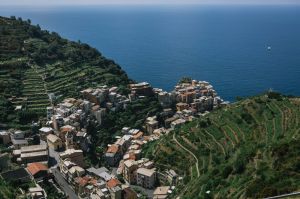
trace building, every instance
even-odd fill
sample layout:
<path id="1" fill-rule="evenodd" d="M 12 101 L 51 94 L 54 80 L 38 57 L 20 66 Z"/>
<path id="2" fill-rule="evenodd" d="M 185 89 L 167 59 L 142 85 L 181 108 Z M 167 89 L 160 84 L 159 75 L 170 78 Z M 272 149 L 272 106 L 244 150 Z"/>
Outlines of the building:
<path id="1" fill-rule="evenodd" d="M 0 143 L 6 145 L 10 143 L 11 141 L 10 135 L 8 131 L 0 131 Z"/>
<path id="2" fill-rule="evenodd" d="M 48 175 L 48 167 L 45 165 L 41 163 L 35 162 L 37 163 L 32 163 L 28 164 L 27 169 L 28 172 L 36 179 L 42 179 Z"/>
<path id="3" fill-rule="evenodd" d="M 100 181 L 98 181 L 94 178 L 90 176 L 86 175 L 87 176 L 80 177 L 76 177 L 74 180 L 74 185 L 75 183 L 74 189 L 80 198 L 89 198 L 89 197 L 93 191 L 96 191 L 101 190 L 105 188 L 105 183 Z M 105 196 L 105 194 L 100 193 L 96 195 L 102 196 Z M 99 189 L 94 189 L 94 187 L 96 187 Z M 108 190 L 107 191 L 108 193 Z"/>
<path id="4" fill-rule="evenodd" d="M 111 188 L 121 185 L 121 183 L 118 179 L 114 178 L 111 179 L 106 183 L 108 188 Z"/>
<path id="5" fill-rule="evenodd" d="M 148 117 L 146 120 L 146 129 L 149 134 L 152 134 L 154 130 L 158 128 L 158 122 L 156 116 L 152 117 Z"/>
<path id="6" fill-rule="evenodd" d="M 73 133 L 71 132 L 67 132 L 65 135 L 65 143 L 66 149 L 73 149 L 74 148 Z"/>
<path id="7" fill-rule="evenodd" d="M 111 199 L 121 199 L 122 197 L 122 190 L 120 186 L 121 186 L 121 182 L 117 179 L 115 178 L 110 179 L 106 184 L 106 188 L 107 187 L 110 193 Z"/>
<path id="8" fill-rule="evenodd" d="M 106 110 L 107 109 L 103 108 L 98 109 L 100 110 L 94 111 L 94 116 L 95 114 L 96 119 L 101 126 L 103 119 L 106 114 Z"/>
<path id="9" fill-rule="evenodd" d="M 23 131 L 18 130 L 12 133 L 13 138 L 17 140 L 18 139 L 24 139 L 25 137 L 25 132 Z"/>
<path id="10" fill-rule="evenodd" d="M 122 190 L 120 186 L 115 186 L 113 187 L 108 187 L 108 191 L 109 189 L 111 199 L 121 199 L 122 197 Z"/>
<path id="11" fill-rule="evenodd" d="M 21 147 L 28 146 L 28 141 L 24 139 L 14 139 L 13 136 L 11 140 L 14 147 L 14 149 L 20 149 Z"/>
<path id="12" fill-rule="evenodd" d="M 171 124 L 171 128 L 175 128 L 180 126 L 184 124 L 185 122 L 186 124 L 186 120 L 179 118 L 181 119 L 178 119 L 172 122 Z"/>
<path id="13" fill-rule="evenodd" d="M 126 187 L 124 187 L 122 193 L 123 199 L 137 199 L 138 197 L 137 198 L 137 193 L 128 186 Z"/>
<path id="14" fill-rule="evenodd" d="M 62 127 L 64 125 L 64 121 L 62 116 L 58 114 L 54 115 L 52 117 L 52 123 L 53 127 L 55 130 L 59 130 L 61 126 Z"/>
<path id="15" fill-rule="evenodd" d="M 130 184 L 135 184 L 136 182 L 136 170 L 138 169 L 138 165 L 136 161 L 132 160 L 126 160 L 124 163 L 124 167 L 123 176 L 126 181 Z"/>
<path id="16" fill-rule="evenodd" d="M 59 155 L 60 157 L 60 161 L 62 161 L 68 158 L 71 162 L 73 162 L 77 165 L 83 168 L 85 167 L 84 159 L 83 155 L 83 151 L 82 150 L 68 149 Z"/>
<path id="17" fill-rule="evenodd" d="M 113 178 L 113 176 L 112 175 L 107 172 L 109 172 L 107 168 L 103 167 L 95 169 L 94 167 L 90 167 L 92 168 L 88 168 L 87 171 L 88 174 L 98 179 L 102 179 L 103 181 L 107 182 Z"/>
<path id="18" fill-rule="evenodd" d="M 140 168 L 138 169 L 137 170 L 137 185 L 141 186 L 145 188 L 152 189 L 154 186 L 156 182 L 156 173 L 155 169 L 152 169 Z"/>
<path id="19" fill-rule="evenodd" d="M 130 84 L 129 86 L 131 90 L 132 93 L 139 96 L 152 96 L 154 93 L 152 88 L 149 83 L 145 82 L 141 82 L 141 83 L 134 84 Z"/>
<path id="20" fill-rule="evenodd" d="M 62 126 L 60 129 L 59 136 L 62 140 L 63 142 L 67 141 L 65 140 L 66 138 L 66 134 L 69 133 L 75 133 L 76 131 L 75 127 L 74 127 L 70 125 L 64 125 L 66 126 Z"/>
<path id="21" fill-rule="evenodd" d="M 195 99 L 196 95 L 195 90 L 194 92 L 192 87 L 191 90 L 187 92 L 180 94 L 179 93 L 179 98 L 180 102 L 187 103 L 189 104 L 190 103 L 194 100 L 192 99 Z"/>
<path id="22" fill-rule="evenodd" d="M 37 184 L 36 183 L 36 187 L 30 187 L 28 190 L 28 194 L 29 198 L 34 199 L 43 199 L 47 198 L 47 195 L 44 189 L 43 189 Z"/>
<path id="23" fill-rule="evenodd" d="M 119 145 L 114 144 L 112 145 L 108 148 L 106 153 L 105 154 L 105 159 L 108 164 L 108 165 L 113 166 L 115 166 L 119 161 L 120 159 L 121 161 L 122 154 L 121 156 L 121 151 Z"/>
<path id="24" fill-rule="evenodd" d="M 61 139 L 57 136 L 53 134 L 49 134 L 47 137 L 47 143 L 49 147 L 49 148 L 53 149 L 57 151 L 63 148 L 63 144 Z"/>
<path id="25" fill-rule="evenodd" d="M 51 120 L 53 113 L 53 107 L 48 107 L 46 108 L 47 116 L 47 120 Z"/>
<path id="26" fill-rule="evenodd" d="M 178 176 L 176 172 L 174 170 L 170 169 L 171 170 L 166 171 L 167 179 L 169 183 L 169 184 L 174 185 L 178 182 L 177 181 Z"/>
<path id="27" fill-rule="evenodd" d="M 165 123 L 165 127 L 168 128 L 172 127 L 171 126 L 171 123 L 179 118 L 175 116 L 172 117 L 167 119 L 166 119 L 164 123 Z"/>
<path id="28" fill-rule="evenodd" d="M 168 198 L 168 194 L 170 193 L 170 186 L 164 186 L 160 187 L 157 187 L 154 191 L 153 195 L 153 199 L 164 199 Z"/>
<path id="29" fill-rule="evenodd" d="M 75 180 L 77 177 L 81 177 L 85 174 L 85 170 L 81 167 L 76 165 L 76 164 L 72 162 L 68 159 L 65 160 L 60 162 L 59 167 L 60 167 L 60 171 L 62 174 L 62 175 L 68 182 L 70 184 L 73 186 L 75 186 Z"/>
<path id="30" fill-rule="evenodd" d="M 41 140 L 46 141 L 48 135 L 52 133 L 53 133 L 53 129 L 50 127 L 43 127 L 39 129 L 39 133 L 40 137 Z"/>
<path id="31" fill-rule="evenodd" d="M 189 108 L 189 105 L 186 103 L 179 102 L 181 103 L 177 103 L 176 106 L 177 111 L 182 111 Z"/>
<path id="32" fill-rule="evenodd" d="M 77 132 L 75 136 L 74 137 L 74 141 L 76 145 L 75 149 L 76 148 L 79 148 L 83 150 L 84 152 L 88 152 L 90 150 L 91 142 L 91 136 L 86 133 L 86 130 L 81 131 Z"/>
<path id="33" fill-rule="evenodd" d="M 59 165 L 60 171 L 63 177 L 68 180 L 69 170 L 71 168 L 74 166 L 76 166 L 76 164 L 72 162 L 68 159 L 64 159 L 66 160 L 60 161 Z"/>
<path id="34" fill-rule="evenodd" d="M 158 99 L 159 103 L 160 101 L 161 106 L 165 108 L 169 107 L 173 106 L 172 105 L 175 101 L 175 93 L 170 93 L 162 91 L 159 91 L 157 95 Z"/>
<path id="35" fill-rule="evenodd" d="M 46 145 L 32 145 L 30 146 L 25 146 L 20 148 L 22 149 L 18 150 L 14 150 L 13 153 L 14 158 L 16 158 L 18 164 L 26 164 L 35 162 L 39 162 L 43 163 L 47 165 L 48 163 L 48 156 L 49 158 L 48 150 L 48 146 Z"/>
<path id="36" fill-rule="evenodd" d="M 120 149 L 120 150 L 122 156 L 127 150 L 130 145 L 131 141 L 131 139 L 132 139 L 130 135 L 125 135 L 119 139 L 115 142 L 115 145 L 118 145 Z"/>
<path id="37" fill-rule="evenodd" d="M 0 153 L 0 171 L 6 170 L 8 167 L 10 163 L 10 158 L 8 153 Z"/>
<path id="38" fill-rule="evenodd" d="M 25 132 L 18 130 L 14 132 L 13 132 L 10 137 L 12 143 L 14 147 L 14 149 L 19 149 L 24 146 L 27 146 L 28 145 L 28 141 L 25 138 Z"/>

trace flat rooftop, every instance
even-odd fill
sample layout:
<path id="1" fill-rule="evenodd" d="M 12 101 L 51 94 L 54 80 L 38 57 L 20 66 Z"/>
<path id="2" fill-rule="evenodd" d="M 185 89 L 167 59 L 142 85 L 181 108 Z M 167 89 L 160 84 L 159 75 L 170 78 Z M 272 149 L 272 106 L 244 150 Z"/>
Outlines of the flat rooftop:
<path id="1" fill-rule="evenodd" d="M 21 159 L 24 158 L 36 157 L 41 156 L 48 156 L 48 151 L 37 151 L 39 152 L 26 153 L 22 153 L 21 155 Z"/>
<path id="2" fill-rule="evenodd" d="M 21 153 L 28 153 L 40 151 L 46 151 L 48 147 L 47 145 L 31 145 L 29 146 L 25 146 L 21 147 Z"/>
<path id="3" fill-rule="evenodd" d="M 139 168 L 137 171 L 137 173 L 142 175 L 150 177 L 154 175 L 155 171 L 154 169 Z"/>

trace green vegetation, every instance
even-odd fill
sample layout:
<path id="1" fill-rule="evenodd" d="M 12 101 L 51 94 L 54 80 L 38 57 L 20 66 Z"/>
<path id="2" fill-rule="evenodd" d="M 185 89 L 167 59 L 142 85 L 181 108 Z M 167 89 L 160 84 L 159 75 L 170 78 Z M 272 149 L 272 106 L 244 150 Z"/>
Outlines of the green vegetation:
<path id="1" fill-rule="evenodd" d="M 173 139 L 173 133 L 166 136 L 161 140 L 153 143 L 145 147 L 144 155 L 153 158 L 160 170 L 168 168 L 174 169 L 184 178 L 177 188 L 178 194 L 186 198 L 259 198 L 288 193 L 299 190 L 300 186 L 300 177 L 299 173 L 300 169 L 299 159 L 300 151 L 299 143 L 300 137 L 300 99 L 285 97 L 277 93 L 270 92 L 262 96 L 258 96 L 236 102 L 224 108 L 214 111 L 206 116 L 189 123 L 174 131 L 174 136 L 179 143 L 196 155 L 199 161 L 196 165 L 196 159 L 189 153 L 181 148 Z M 196 166 L 198 166 L 200 173 L 200 177 L 197 177 Z"/>
<path id="2" fill-rule="evenodd" d="M 9 18 L 0 17 L 0 128 L 14 128 L 24 130 L 30 130 L 32 121 L 37 121 L 46 116 L 46 107 L 63 99 L 69 97 L 79 97 L 80 91 L 89 87 L 96 87 L 100 85 L 118 86 L 120 94 L 128 94 L 128 84 L 133 82 L 129 79 L 124 71 L 114 61 L 106 59 L 95 49 L 87 45 L 80 42 L 73 42 L 62 38 L 56 33 L 43 30 L 38 25 L 34 26 L 30 24 L 30 21 L 25 21 L 13 17 Z M 154 115 L 161 109 L 156 98 L 147 98 L 138 100 L 130 104 L 127 109 L 119 112 L 109 112 L 103 122 L 102 126 L 96 124 L 89 120 L 88 131 L 92 136 L 92 148 L 86 158 L 87 163 L 92 164 L 97 164 L 102 162 L 101 157 L 108 144 L 114 141 L 114 136 L 119 135 L 121 129 L 125 126 L 141 129 L 146 117 Z M 56 96 L 54 101 L 50 101 L 48 94 Z M 16 111 L 15 108 L 21 105 L 21 110 Z"/>
<path id="3" fill-rule="evenodd" d="M 61 199 L 65 199 L 66 197 L 64 193 L 59 193 L 52 183 L 46 180 L 44 180 L 41 184 L 40 182 L 41 187 L 45 190 L 48 199 L 55 199 L 59 198 Z"/>
<path id="4" fill-rule="evenodd" d="M 179 81 L 178 83 L 192 83 L 192 78 L 190 77 L 182 77 Z"/>
<path id="5" fill-rule="evenodd" d="M 0 179 L 0 199 L 14 199 L 16 195 L 16 191 L 18 191 L 14 188 L 16 187 L 11 186 L 10 184 L 6 182 L 2 179 Z"/>
<path id="6" fill-rule="evenodd" d="M 27 192 L 29 188 L 34 187 L 35 187 L 35 183 L 32 181 L 26 183 L 14 182 L 7 182 L 0 178 L 0 199 L 11 199 L 22 198 L 26 198 L 21 191 L 22 190 L 26 192 Z"/>
<path id="7" fill-rule="evenodd" d="M 100 52 L 86 44 L 79 42 L 73 42 L 62 38 L 56 33 L 43 30 L 38 25 L 34 26 L 30 24 L 30 20 L 24 21 L 21 18 L 17 19 L 14 17 L 8 18 L 0 17 L 0 120 L 0 125 L 6 128 L 13 127 L 27 129 L 30 127 L 27 125 L 33 121 L 37 121 L 40 117 L 44 117 L 46 113 L 45 108 L 51 104 L 48 94 L 53 94 L 58 97 L 58 101 L 66 97 L 77 97 L 80 90 L 89 87 L 106 84 L 119 86 L 126 90 L 127 84 L 131 82 L 124 71 L 113 61 L 105 58 Z M 14 111 L 15 107 L 22 105 L 22 111 Z"/>

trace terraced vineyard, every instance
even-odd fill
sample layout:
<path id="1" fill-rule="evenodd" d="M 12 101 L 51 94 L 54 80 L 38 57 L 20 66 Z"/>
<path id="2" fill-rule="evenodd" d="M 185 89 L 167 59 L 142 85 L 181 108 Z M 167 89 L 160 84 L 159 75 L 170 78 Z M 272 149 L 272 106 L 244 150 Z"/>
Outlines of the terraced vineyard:
<path id="1" fill-rule="evenodd" d="M 79 42 L 73 42 L 62 38 L 56 33 L 51 33 L 36 26 L 30 25 L 30 21 L 24 21 L 14 17 L 8 18 L 0 17 L 0 111 L 0 125 L 11 127 L 21 123 L 31 122 L 46 114 L 46 109 L 51 103 L 48 95 L 55 96 L 56 102 L 66 97 L 74 97 L 78 96 L 80 90 L 87 88 L 105 84 L 119 86 L 122 91 L 127 92 L 127 86 L 131 81 L 120 67 L 111 60 L 106 59 L 97 50 Z M 22 106 L 21 113 L 12 110 L 18 106 Z"/>
<path id="2" fill-rule="evenodd" d="M 300 135 L 300 99 L 296 98 L 287 98 L 274 93 L 270 93 L 265 95 L 251 98 L 232 104 L 225 108 L 213 112 L 202 118 L 185 125 L 181 128 L 176 130 L 172 135 L 168 135 L 162 140 L 145 149 L 147 156 L 154 159 L 161 170 L 168 168 L 173 168 L 184 177 L 177 190 L 179 190 L 178 194 L 186 198 L 259 198 L 292 192 L 300 189 L 300 166 L 299 161 L 300 149 L 299 145 Z M 200 177 L 197 176 L 196 167 L 198 167 L 200 172 Z M 180 144 L 191 152 L 184 151 Z M 193 153 L 196 157 L 195 159 L 191 153 Z M 179 144 L 172 137 L 173 135 Z"/>

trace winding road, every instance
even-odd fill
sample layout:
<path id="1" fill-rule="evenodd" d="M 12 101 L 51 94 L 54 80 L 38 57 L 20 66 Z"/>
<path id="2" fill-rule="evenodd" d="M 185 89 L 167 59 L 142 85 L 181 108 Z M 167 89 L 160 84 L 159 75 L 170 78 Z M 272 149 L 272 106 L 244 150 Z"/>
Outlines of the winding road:
<path id="1" fill-rule="evenodd" d="M 173 140 L 183 149 L 192 155 L 196 161 L 196 164 L 197 176 L 200 177 L 200 174 L 198 165 L 199 161 L 195 154 L 186 148 L 178 142 L 175 136 L 175 132 L 173 135 Z"/>

